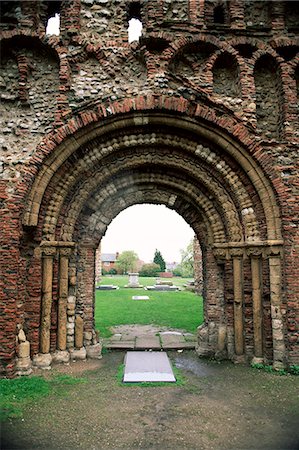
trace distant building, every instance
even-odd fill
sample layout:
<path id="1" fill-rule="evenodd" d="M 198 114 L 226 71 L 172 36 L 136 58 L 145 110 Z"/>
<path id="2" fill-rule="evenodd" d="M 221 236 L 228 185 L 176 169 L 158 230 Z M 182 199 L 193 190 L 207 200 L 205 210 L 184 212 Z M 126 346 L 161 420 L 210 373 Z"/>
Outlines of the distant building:
<path id="1" fill-rule="evenodd" d="M 113 268 L 117 268 L 115 267 L 119 254 L 119 252 L 115 252 L 117 253 L 102 253 L 101 256 L 101 268 L 108 272 L 110 270 Z"/>
<path id="2" fill-rule="evenodd" d="M 177 268 L 178 264 L 177 262 L 166 262 L 166 271 L 171 272 Z"/>

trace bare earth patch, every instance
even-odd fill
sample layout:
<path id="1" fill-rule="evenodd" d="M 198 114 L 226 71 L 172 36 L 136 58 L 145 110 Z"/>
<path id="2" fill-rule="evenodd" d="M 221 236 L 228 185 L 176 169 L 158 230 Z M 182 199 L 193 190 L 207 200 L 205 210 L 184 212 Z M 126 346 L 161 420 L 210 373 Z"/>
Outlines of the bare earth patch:
<path id="1" fill-rule="evenodd" d="M 50 395 L 27 407 L 23 419 L 9 420 L 2 425 L 2 449 L 9 449 L 152 449 L 156 450 L 207 449 L 296 449 L 299 442 L 298 426 L 299 410 L 298 394 L 299 390 L 299 378 L 292 376 L 280 376 L 255 370 L 245 366 L 199 360 L 193 351 L 167 352 L 174 365 L 179 367 L 185 378 L 185 384 L 181 386 L 145 387 L 120 385 L 116 378 L 117 370 L 124 358 L 124 352 L 112 352 L 104 355 L 102 360 L 72 363 L 68 366 L 58 366 L 44 375 L 52 377 L 52 373 L 65 372 L 85 378 L 86 382 L 66 387 L 62 395 Z"/>

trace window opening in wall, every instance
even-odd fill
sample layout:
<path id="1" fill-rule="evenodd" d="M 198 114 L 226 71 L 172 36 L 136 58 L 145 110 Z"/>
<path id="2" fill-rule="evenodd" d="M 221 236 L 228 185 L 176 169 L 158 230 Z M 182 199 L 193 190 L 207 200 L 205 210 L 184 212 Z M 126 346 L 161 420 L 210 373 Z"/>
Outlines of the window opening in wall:
<path id="1" fill-rule="evenodd" d="M 134 41 L 139 41 L 139 39 L 142 33 L 141 11 L 140 4 L 139 2 L 132 2 L 129 7 L 128 16 L 128 42 L 130 43 Z"/>
<path id="2" fill-rule="evenodd" d="M 213 19 L 215 24 L 225 24 L 225 14 L 224 9 L 222 5 L 217 5 L 214 10 Z"/>
<path id="3" fill-rule="evenodd" d="M 47 23 L 46 30 L 46 34 L 49 35 L 59 35 L 60 33 L 60 14 L 56 13 L 54 17 L 50 17 Z"/>

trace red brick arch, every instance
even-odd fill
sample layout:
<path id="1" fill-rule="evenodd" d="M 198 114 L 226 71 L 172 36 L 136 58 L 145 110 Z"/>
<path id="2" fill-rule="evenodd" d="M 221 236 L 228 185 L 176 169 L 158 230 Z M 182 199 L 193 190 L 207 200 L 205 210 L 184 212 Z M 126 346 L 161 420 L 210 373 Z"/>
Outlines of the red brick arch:
<path id="1" fill-rule="evenodd" d="M 40 255 L 44 255 L 43 264 L 52 264 L 53 299 L 59 300 L 59 290 L 56 286 L 62 269 L 62 258 L 69 258 L 69 271 L 76 273 L 76 260 L 84 269 L 85 277 L 78 277 L 76 287 L 69 285 L 69 292 L 76 296 L 76 314 L 84 316 L 85 330 L 93 331 L 93 269 L 95 248 L 109 223 L 125 206 L 142 202 L 169 204 L 188 221 L 201 241 L 207 271 L 204 282 L 205 308 L 205 324 L 199 334 L 199 353 L 232 358 L 254 356 L 252 328 L 248 319 L 244 325 L 241 318 L 237 319 L 231 304 L 224 307 L 220 300 L 229 296 L 222 271 L 227 271 L 227 281 L 232 282 L 232 261 L 235 257 L 238 265 L 244 257 L 244 273 L 250 278 L 250 259 L 252 254 L 264 260 L 265 271 L 268 266 L 266 258 L 269 250 L 281 246 L 280 214 L 273 185 L 270 180 L 273 173 L 269 157 L 264 155 L 254 141 L 249 129 L 244 127 L 237 118 L 201 104 L 190 102 L 183 98 L 150 95 L 108 103 L 95 103 L 47 136 L 40 145 L 23 175 L 20 185 L 29 187 L 26 194 L 26 209 L 23 216 L 24 234 L 34 233 L 36 259 L 32 276 L 26 280 L 28 296 L 32 291 L 32 285 L 45 285 L 45 266 L 42 273 Z M 51 330 L 43 327 L 43 320 L 50 320 L 42 308 L 48 294 L 42 290 L 34 301 L 40 305 L 27 321 L 28 336 L 31 341 L 33 354 L 52 352 L 58 347 L 61 351 L 60 322 L 52 321 Z M 271 328 L 264 326 L 264 346 L 271 349 L 266 358 L 273 358 L 272 351 L 282 344 L 280 338 L 272 341 Z M 235 336 L 236 349 L 218 341 L 218 330 L 225 327 L 227 335 Z M 233 323 L 238 320 L 246 337 L 246 346 Z M 32 308 L 32 301 L 25 303 L 25 311 Z M 265 280 L 265 289 L 271 281 L 268 274 Z M 82 294 L 86 288 L 89 293 L 88 300 Z M 281 357 L 274 353 L 274 359 L 278 364 Z M 38 319 L 41 306 L 42 322 Z M 41 327 L 40 340 L 36 331 Z M 87 340 L 85 344 L 89 349 L 91 341 Z"/>

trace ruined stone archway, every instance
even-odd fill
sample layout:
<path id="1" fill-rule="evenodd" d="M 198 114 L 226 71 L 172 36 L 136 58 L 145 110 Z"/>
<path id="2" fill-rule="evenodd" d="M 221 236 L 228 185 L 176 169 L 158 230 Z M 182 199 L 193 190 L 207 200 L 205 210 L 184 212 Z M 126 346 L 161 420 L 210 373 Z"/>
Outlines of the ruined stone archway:
<path id="1" fill-rule="evenodd" d="M 123 209 L 137 203 L 163 204 L 177 211 L 195 231 L 203 249 L 205 321 L 198 334 L 198 353 L 239 360 L 273 360 L 276 365 L 284 364 L 285 354 L 280 306 L 281 272 L 281 242 L 279 210 L 273 189 L 251 150 L 220 127 L 214 126 L 206 120 L 193 119 L 186 114 L 179 117 L 166 110 L 145 111 L 116 115 L 83 127 L 64 140 L 45 157 L 29 193 L 23 223 L 27 236 L 23 244 L 24 253 L 34 246 L 34 257 L 30 263 L 32 276 L 28 281 L 28 298 L 34 285 L 41 283 L 41 297 L 35 299 L 41 306 L 27 316 L 27 328 L 33 354 L 71 351 L 76 358 L 76 348 L 86 348 L 88 356 L 94 356 L 99 350 L 94 328 L 94 265 L 95 251 L 110 222 Z M 268 320 L 272 313 L 272 323 Z"/>

